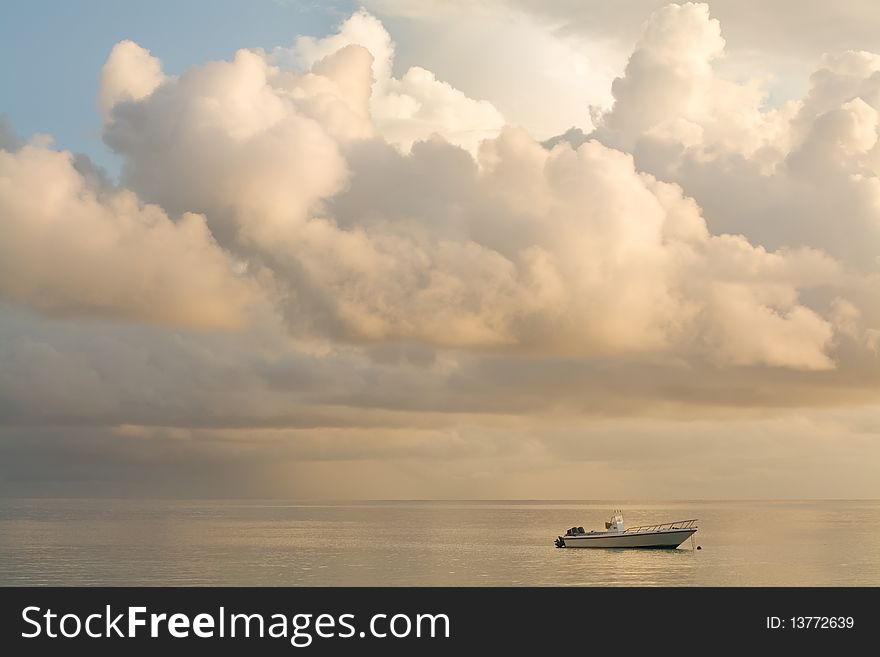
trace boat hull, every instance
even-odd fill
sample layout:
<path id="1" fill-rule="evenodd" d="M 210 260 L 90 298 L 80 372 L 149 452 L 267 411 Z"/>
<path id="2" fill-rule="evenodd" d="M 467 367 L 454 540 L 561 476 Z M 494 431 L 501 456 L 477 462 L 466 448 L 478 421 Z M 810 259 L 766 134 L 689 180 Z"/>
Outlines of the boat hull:
<path id="1" fill-rule="evenodd" d="M 565 548 L 648 548 L 675 549 L 695 533 L 697 529 L 677 529 L 664 531 L 627 534 L 628 533 L 607 533 L 601 532 L 561 537 Z"/>

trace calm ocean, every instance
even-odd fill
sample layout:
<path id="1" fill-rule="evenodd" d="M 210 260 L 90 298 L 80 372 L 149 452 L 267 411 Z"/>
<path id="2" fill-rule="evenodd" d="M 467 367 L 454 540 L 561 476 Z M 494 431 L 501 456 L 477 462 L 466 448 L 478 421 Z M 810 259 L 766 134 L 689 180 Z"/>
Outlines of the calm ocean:
<path id="1" fill-rule="evenodd" d="M 0 500 L 0 585 L 99 585 L 462 586 L 880 586 L 880 501 L 755 501 L 599 502 L 593 501 L 305 503 L 270 501 L 37 500 Z M 689 541 L 676 550 L 589 550 L 555 549 L 553 539 L 571 525 L 600 530 L 613 507 L 622 508 L 628 526 L 699 517 L 696 544 L 703 548 L 692 552 Z"/>

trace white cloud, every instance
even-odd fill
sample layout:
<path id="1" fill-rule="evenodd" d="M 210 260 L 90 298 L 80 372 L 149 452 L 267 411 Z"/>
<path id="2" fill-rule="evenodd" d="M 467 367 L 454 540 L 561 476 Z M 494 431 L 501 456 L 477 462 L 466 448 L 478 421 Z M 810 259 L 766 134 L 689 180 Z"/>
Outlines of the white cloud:
<path id="1" fill-rule="evenodd" d="M 597 114 L 600 126 L 592 136 L 608 144 L 632 151 L 639 168 L 681 185 L 703 208 L 712 231 L 739 233 L 771 249 L 804 245 L 823 250 L 858 272 L 876 271 L 880 225 L 876 215 L 880 204 L 878 172 L 877 110 L 880 105 L 877 56 L 858 51 L 827 57 L 811 79 L 812 85 L 806 97 L 774 108 L 763 105 L 766 94 L 762 80 L 731 81 L 724 78 L 715 66 L 725 50 L 718 22 L 710 16 L 706 5 L 687 4 L 666 6 L 652 14 L 622 76 L 612 85 L 616 101 L 609 111 Z"/>
<path id="2" fill-rule="evenodd" d="M 152 56 L 149 51 L 129 40 L 116 43 L 101 71 L 101 82 L 98 97 L 98 105 L 102 115 L 106 119 L 113 106 L 121 102 L 141 99 L 151 94 L 165 79 L 159 60 Z"/>
<path id="3" fill-rule="evenodd" d="M 398 79 L 392 76 L 394 45 L 379 21 L 361 10 L 342 25 L 338 34 L 319 40 L 301 37 L 293 51 L 304 71 L 280 69 L 261 51 L 240 50 L 233 59 L 193 67 L 174 79 L 163 75 L 157 59 L 129 41 L 114 48 L 104 69 L 105 140 L 124 158 L 123 182 L 144 199 L 175 215 L 204 214 L 213 237 L 245 264 L 249 281 L 260 282 L 279 305 L 295 335 L 359 343 L 400 342 L 514 353 L 573 355 L 641 354 L 735 366 L 765 365 L 809 370 L 834 368 L 834 325 L 814 288 L 845 286 L 844 267 L 816 250 L 791 245 L 774 251 L 752 245 L 745 238 L 712 234 L 699 206 L 680 188 L 639 172 L 631 156 L 591 140 L 575 150 L 562 143 L 548 152 L 522 129 L 506 128 L 498 137 L 482 141 L 476 160 L 440 136 L 416 143 L 410 154 L 389 151 L 375 124 L 401 87 L 424 84 L 423 94 L 469 100 L 419 68 Z M 730 151 L 746 159 L 759 149 L 739 137 L 752 129 L 755 144 L 771 138 L 751 87 L 718 80 L 710 64 L 724 49 L 719 27 L 702 4 L 664 7 L 649 20 L 624 75 L 615 85 L 616 102 L 597 134 L 608 141 L 633 144 L 638 162 L 647 144 L 674 144 L 693 161 L 711 162 Z M 866 156 L 873 149 L 876 112 L 864 102 L 849 100 L 824 130 L 818 118 L 789 160 L 794 171 L 798 152 L 807 162 L 825 162 L 834 148 Z M 737 125 L 724 119 L 738 108 L 732 97 L 759 118 Z M 436 115 L 448 137 L 461 129 L 460 115 Z M 182 231 L 196 219 L 167 226 Z"/>
<path id="4" fill-rule="evenodd" d="M 470 95 L 487 99 L 502 113 L 509 124 L 524 127 L 541 140 L 575 126 L 588 130 L 592 127 L 589 111 L 591 105 L 606 106 L 611 102 L 610 83 L 622 69 L 631 46 L 629 42 L 622 44 L 605 31 L 587 37 L 563 27 L 557 22 L 503 1 L 473 3 L 461 2 L 430 2 L 410 3 L 393 0 L 369 0 L 364 4 L 381 16 L 389 16 L 402 35 L 395 59 L 403 66 L 421 65 Z"/>
<path id="5" fill-rule="evenodd" d="M 204 217 L 185 213 L 176 224 L 159 207 L 141 204 L 132 192 L 96 190 L 75 168 L 70 154 L 54 151 L 38 144 L 30 144 L 12 152 L 0 150 L 0 297 L 55 315 L 85 315 L 194 326 L 221 327 L 237 326 L 245 321 L 244 309 L 250 298 L 249 286 L 232 274 L 230 257 L 217 246 L 205 224 Z"/>
<path id="6" fill-rule="evenodd" d="M 83 162 L 37 141 L 23 146 L 0 131 L 0 329 L 0 412 L 28 426 L 74 423 L 90 428 L 74 438 L 111 462 L 129 464 L 142 447 L 159 463 L 211 463 L 233 478 L 243 462 L 253 467 L 249 492 L 267 483 L 291 493 L 279 471 L 299 473 L 309 482 L 293 492 L 321 490 L 316 472 L 372 473 L 377 483 L 354 490 L 390 492 L 381 478 L 409 471 L 406 489 L 448 494 L 452 478 L 477 495 L 503 490 L 504 476 L 514 476 L 519 490 L 539 490 L 569 471 L 572 455 L 611 484 L 633 457 L 670 444 L 675 455 L 699 452 L 701 436 L 728 418 L 777 413 L 779 408 L 877 403 L 880 278 L 876 271 L 878 77 L 875 56 L 855 52 L 825 59 L 806 98 L 768 110 L 761 81 L 726 79 L 717 68 L 725 53 L 720 27 L 703 5 L 664 7 L 649 20 L 595 134 L 573 134 L 547 149 L 524 128 L 504 126 L 496 110 L 416 66 L 396 76 L 394 43 L 379 21 L 359 11 L 327 39 L 301 39 L 286 53 L 249 50 L 166 77 L 157 59 L 129 41 L 111 51 L 100 91 L 105 140 L 124 160 L 119 189 Z M 685 441 L 675 421 L 641 435 L 639 421 L 599 427 L 583 442 L 582 427 L 598 415 L 704 419 Z M 37 429 L 0 446 L 36 472 L 43 461 L 24 442 L 55 445 L 54 432 Z M 701 452 L 691 463 L 714 468 L 707 480 L 728 480 L 729 470 Z M 857 447 L 864 431 L 846 426 L 835 435 Z M 423 490 L 414 481 L 436 461 L 443 463 Z M 198 332 L 178 329 L 238 325 L 239 332 Z M 560 424 L 568 436 L 544 439 L 543 430 Z M 153 326 L 95 321 L 95 317 L 130 319 Z M 756 473 L 736 480 L 743 487 L 762 481 Z M 612 442 L 639 434 L 621 453 Z M 736 427 L 760 431 L 768 426 L 757 420 Z M 499 121 L 476 139 L 485 118 Z M 750 456 L 768 454 L 745 440 Z M 858 491 L 871 489 L 862 469 Z M 767 435 L 787 435 L 775 424 Z"/>
<path id="7" fill-rule="evenodd" d="M 357 92 L 346 79 L 341 85 L 325 75 L 285 73 L 269 65 L 261 53 L 242 49 L 229 62 L 212 62 L 186 71 L 180 78 L 168 80 L 150 96 L 114 107 L 105 129 L 105 141 L 125 158 L 122 178 L 144 198 L 174 212 L 192 211 L 206 214 L 215 234 L 223 241 L 270 243 L 304 220 L 319 201 L 339 191 L 346 180 L 346 164 L 339 150 L 337 138 L 370 134 L 370 123 L 357 106 Z M 369 76 L 369 59 L 358 55 L 358 50 L 345 50 L 319 63 L 327 75 L 338 74 L 342 65 Z"/>
<path id="8" fill-rule="evenodd" d="M 495 136 L 504 124 L 504 118 L 489 101 L 471 99 L 459 90 L 439 79 L 430 71 L 418 66 L 411 67 L 399 78 L 393 75 L 395 46 L 390 36 L 380 21 L 362 9 L 342 23 L 337 34 L 322 38 L 298 37 L 292 49 L 276 49 L 274 56 L 278 61 L 287 62 L 308 71 L 316 62 L 348 45 L 361 45 L 373 55 L 373 81 L 370 107 L 373 120 L 380 133 L 390 142 L 408 152 L 414 141 L 427 138 L 436 133 L 453 143 L 474 151 L 482 138 Z"/>
<path id="9" fill-rule="evenodd" d="M 745 242 L 711 237 L 696 206 L 674 188 L 637 173 L 630 156 L 591 141 L 575 151 L 562 144 L 550 153 L 521 129 L 506 129 L 499 137 L 483 141 L 476 161 L 443 140 L 417 144 L 410 155 L 390 154 L 371 135 L 361 106 L 370 72 L 360 50 L 340 37 L 328 44 L 309 42 L 320 58 L 309 73 L 297 74 L 276 69 L 259 52 L 239 51 L 231 62 L 215 62 L 189 70 L 142 99 L 114 108 L 106 128 L 106 141 L 125 157 L 125 181 L 146 198 L 176 212 L 203 212 L 220 239 L 255 264 L 255 270 L 270 270 L 292 329 L 357 342 L 417 341 L 433 345 L 559 354 L 665 353 L 743 365 L 764 364 L 811 369 L 829 367 L 830 324 L 798 302 L 799 290 L 814 284 L 794 276 L 763 281 L 764 260 L 788 262 L 790 254 L 767 254 Z M 722 325 L 736 318 L 742 325 L 757 317 L 768 329 L 760 346 Z M 747 276 L 730 271 L 717 281 L 713 266 L 728 259 L 747 264 Z M 387 213 L 390 196 L 406 203 L 406 214 Z M 730 300 L 721 290 L 739 285 L 751 290 Z M 322 100 L 327 93 L 340 106 L 330 113 Z M 357 13 L 354 25 L 375 24 L 369 16 Z M 789 345 L 776 353 L 768 346 L 780 338 Z M 411 190 L 431 190 L 431 197 L 411 196 Z"/>
<path id="10" fill-rule="evenodd" d="M 750 157 L 761 148 L 778 141 L 790 108 L 762 111 L 766 93 L 758 79 L 740 83 L 730 81 L 716 75 L 712 64 L 723 55 L 725 45 L 719 21 L 710 17 L 707 5 L 688 3 L 683 5 L 668 5 L 651 15 L 622 75 L 612 85 L 613 107 L 603 114 L 594 109 L 601 126 L 598 132 L 602 139 L 631 151 L 641 139 L 675 143 L 687 148 L 698 148 L 703 157 L 711 157 L 717 149 Z"/>

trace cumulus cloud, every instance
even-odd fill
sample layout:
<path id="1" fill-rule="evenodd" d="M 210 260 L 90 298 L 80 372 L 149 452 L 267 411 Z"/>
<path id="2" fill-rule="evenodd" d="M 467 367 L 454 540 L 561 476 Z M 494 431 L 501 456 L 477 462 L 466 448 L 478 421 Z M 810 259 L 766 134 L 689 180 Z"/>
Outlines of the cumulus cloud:
<path id="1" fill-rule="evenodd" d="M 201 215 L 186 214 L 174 223 L 160 207 L 142 204 L 131 192 L 97 190 L 76 168 L 70 154 L 53 150 L 37 142 L 13 151 L 0 150 L 0 296 L 54 315 L 89 315 L 193 326 L 234 326 L 244 322 L 244 308 L 250 296 L 248 286 L 233 274 L 231 258 L 216 245 Z"/>
<path id="2" fill-rule="evenodd" d="M 105 120 L 113 106 L 121 102 L 141 99 L 152 93 L 164 80 L 159 60 L 131 40 L 124 40 L 115 45 L 101 71 L 98 99 L 98 106 Z"/>
<path id="3" fill-rule="evenodd" d="M 166 227 L 219 244 L 236 256 L 251 280 L 269 287 L 294 335 L 360 344 L 404 342 L 498 352 L 581 356 L 640 354 L 734 366 L 764 365 L 817 371 L 834 367 L 835 328 L 831 303 L 847 283 L 846 266 L 823 254 L 821 244 L 779 243 L 771 250 L 739 236 L 712 233 L 700 206 L 678 185 L 640 170 L 646 149 L 678 146 L 678 171 L 699 160 L 711 164 L 733 154 L 749 166 L 776 132 L 766 128 L 780 112 L 762 112 L 752 86 L 719 80 L 711 65 L 725 47 L 719 25 L 703 4 L 664 7 L 650 18 L 623 75 L 612 87 L 616 100 L 592 139 L 573 147 L 564 141 L 547 150 L 523 130 L 509 127 L 482 142 L 474 158 L 440 132 L 402 152 L 391 148 L 381 126 L 385 104 L 404 80 L 392 77 L 394 45 L 381 23 L 362 10 L 341 25 L 339 33 L 323 39 L 299 38 L 293 50 L 301 70 L 280 67 L 262 51 L 240 50 L 232 59 L 193 67 L 176 77 L 165 76 L 157 59 L 129 40 L 115 46 L 104 67 L 99 95 L 106 142 L 124 158 L 122 182 L 145 200 L 184 220 Z M 818 91 L 791 118 L 791 125 L 810 124 L 786 158 L 774 151 L 777 160 L 793 171 L 809 171 L 854 149 L 866 157 L 873 147 L 876 112 L 862 99 L 851 100 L 808 123 L 803 108 L 825 104 Z M 94 193 L 97 204 L 120 197 L 141 208 L 130 192 Z M 735 124 L 727 119 L 745 106 L 754 116 Z M 46 298 L 30 305 L 51 309 L 63 303 Z M 821 291 L 830 287 L 839 291 L 824 302 Z M 199 282 L 217 268 L 200 267 Z M 457 129 L 455 116 L 443 125 Z"/>
<path id="4" fill-rule="evenodd" d="M 763 80 L 730 81 L 714 66 L 725 53 L 719 22 L 709 15 L 707 5 L 691 4 L 662 7 L 651 16 L 622 76 L 613 83 L 614 105 L 606 112 L 595 112 L 600 127 L 590 136 L 633 152 L 638 168 L 681 185 L 703 208 L 712 231 L 740 233 L 771 250 L 803 244 L 823 251 L 864 274 L 876 270 L 880 233 L 877 164 L 877 56 L 861 51 L 826 56 L 813 76 L 807 96 L 775 107 L 766 105 L 767 92 Z M 585 139 L 572 132 L 567 139 L 579 143 Z"/>
<path id="5" fill-rule="evenodd" d="M 306 70 L 311 68 L 321 59 L 349 45 L 355 44 L 366 48 L 372 55 L 373 80 L 370 110 L 377 129 L 390 142 L 407 151 L 416 140 L 425 139 L 436 133 L 452 143 L 474 150 L 482 139 L 496 135 L 504 124 L 504 117 L 489 101 L 472 99 L 446 82 L 438 79 L 431 71 L 419 66 L 410 67 L 399 79 L 393 75 L 395 46 L 389 34 L 379 20 L 361 9 L 341 24 L 336 34 L 319 39 L 301 36 L 291 49 L 275 49 L 275 58 Z"/>
<path id="6" fill-rule="evenodd" d="M 788 108 L 762 112 L 766 94 L 758 79 L 743 83 L 731 82 L 715 74 L 713 63 L 724 54 L 725 43 L 719 21 L 711 17 L 707 5 L 689 3 L 682 5 L 669 5 L 653 13 L 647 22 L 623 73 L 612 85 L 613 107 L 603 114 L 594 108 L 594 116 L 600 125 L 597 136 L 631 152 L 641 140 L 665 143 L 671 142 L 684 147 L 699 147 L 704 154 L 717 149 L 749 156 L 779 136 Z"/>
<path id="7" fill-rule="evenodd" d="M 524 127 L 543 140 L 573 125 L 588 129 L 591 125 L 587 108 L 591 105 L 607 105 L 610 101 L 610 85 L 625 63 L 631 44 L 620 45 L 607 30 L 597 39 L 561 29 L 558 23 L 502 0 L 482 2 L 401 2 L 397 0 L 367 0 L 363 4 L 381 16 L 393 16 L 395 30 L 404 35 L 397 57 L 398 67 L 417 65 L 433 71 L 438 78 L 451 81 L 470 96 L 489 99 L 510 124 Z"/>
<path id="8" fill-rule="evenodd" d="M 293 329 L 324 333 L 350 342 L 415 341 L 433 345 L 563 354 L 662 352 L 746 365 L 765 364 L 812 369 L 829 368 L 830 324 L 798 301 L 799 290 L 813 285 L 787 265 L 801 252 L 767 254 L 743 241 L 710 236 L 698 208 L 678 189 L 636 172 L 631 156 L 592 141 L 575 150 L 563 144 L 549 152 L 522 130 L 511 128 L 482 143 L 476 160 L 442 138 L 416 143 L 409 154 L 391 151 L 366 128 L 355 134 L 340 127 L 339 119 L 358 126 L 366 119 L 361 109 L 370 72 L 360 48 L 342 40 L 313 45 L 322 57 L 308 73 L 298 74 L 273 67 L 261 52 L 240 51 L 231 62 L 216 62 L 189 70 L 141 99 L 114 107 L 105 130 L 106 141 L 125 157 L 124 181 L 144 197 L 176 212 L 203 212 L 223 243 L 233 245 L 260 267 L 270 269 L 284 296 L 283 308 Z M 737 326 L 762 317 L 765 346 L 757 346 L 727 325 L 735 318 Z M 333 86 L 333 98 L 350 111 L 325 113 L 313 94 L 323 95 Z M 729 260 L 745 265 L 746 276 L 732 268 L 718 281 L 712 264 Z M 762 278 L 765 262 L 777 263 L 766 271 L 790 270 L 790 276 Z M 750 287 L 728 304 L 724 290 Z M 360 92 L 343 93 L 327 75 Z M 791 347 L 776 351 L 766 346 L 782 339 Z M 832 272 L 835 268 L 817 255 L 813 260 Z"/>
<path id="9" fill-rule="evenodd" d="M 72 423 L 96 429 L 95 445 L 114 444 L 127 464 L 147 442 L 155 458 L 201 459 L 225 469 L 242 457 L 262 472 L 303 462 L 345 462 L 349 473 L 367 461 L 441 459 L 524 473 L 539 461 L 555 474 L 568 439 L 546 444 L 524 429 L 514 445 L 490 438 L 522 423 L 578 422 L 596 415 L 729 418 L 761 409 L 876 402 L 880 282 L 876 267 L 878 199 L 878 58 L 860 51 L 824 59 L 804 99 L 768 108 L 761 80 L 728 80 L 717 71 L 726 49 L 721 27 L 703 4 L 663 7 L 650 17 L 613 89 L 614 105 L 592 113 L 598 127 L 543 143 L 422 67 L 394 76 L 394 42 L 377 19 L 359 10 L 328 38 L 301 38 L 284 51 L 245 50 L 168 76 L 155 56 L 128 40 L 110 52 L 98 97 L 105 141 L 123 160 L 118 185 L 81 159 L 36 140 L 22 146 L 0 125 L 0 412 L 11 426 Z M 155 324 L 196 327 L 240 326 L 238 333 L 170 331 Z M 590 468 L 617 462 L 598 453 L 609 446 L 598 436 Z M 153 326 L 80 320 L 76 317 L 125 318 Z M 665 441 L 678 430 L 671 424 L 651 437 Z M 28 460 L 17 438 L 13 457 Z M 468 477 L 466 465 L 443 472 Z M 378 464 L 375 473 L 401 472 Z"/>
<path id="10" fill-rule="evenodd" d="M 321 62 L 325 75 L 309 74 L 302 76 L 285 73 L 269 65 L 263 53 L 240 50 L 230 62 L 214 62 L 188 70 L 177 79 L 171 79 L 143 99 L 114 106 L 105 127 L 105 141 L 125 158 L 122 179 L 143 197 L 175 212 L 193 211 L 206 214 L 216 234 L 225 244 L 232 241 L 274 243 L 288 228 L 304 221 L 316 202 L 339 191 L 346 180 L 346 165 L 336 141 L 354 134 L 369 135 L 370 125 L 357 106 L 363 99 L 347 78 L 338 83 L 333 74 L 340 75 L 343 65 L 362 77 L 369 76 L 369 56 L 357 49 L 346 49 Z"/>
<path id="11" fill-rule="evenodd" d="M 808 74 L 823 53 L 849 50 L 876 50 L 880 19 L 872 0 L 841 0 L 835 3 L 780 0 L 770 3 L 759 0 L 706 0 L 711 13 L 722 24 L 733 57 L 724 65 L 733 71 L 749 75 L 758 69 L 773 76 L 787 94 L 802 87 L 796 77 Z M 669 3 L 665 0 L 633 0 L 623 3 L 613 0 L 592 0 L 588 2 L 565 0 L 550 3 L 539 0 L 495 0 L 479 4 L 480 8 L 491 7 L 496 17 L 517 9 L 552 26 L 559 32 L 589 40 L 609 40 L 628 50 L 638 38 L 646 18 Z M 425 15 L 440 7 L 457 12 L 460 21 L 462 12 L 472 10 L 469 3 L 441 2 L 420 2 L 418 7 Z M 388 12 L 405 15 L 411 4 L 397 0 L 368 0 L 367 4 Z"/>

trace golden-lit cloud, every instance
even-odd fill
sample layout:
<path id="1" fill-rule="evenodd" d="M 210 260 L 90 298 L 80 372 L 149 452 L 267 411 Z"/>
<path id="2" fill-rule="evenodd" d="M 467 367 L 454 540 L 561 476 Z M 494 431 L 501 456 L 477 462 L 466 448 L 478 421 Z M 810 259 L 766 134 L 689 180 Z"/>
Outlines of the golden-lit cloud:
<path id="1" fill-rule="evenodd" d="M 0 151 L 0 297 L 56 316 L 93 316 L 199 327 L 235 327 L 245 323 L 245 307 L 258 297 L 248 282 L 235 275 L 233 258 L 217 246 L 202 216 L 186 212 L 175 222 L 158 206 L 143 204 L 131 191 L 97 188 L 75 165 L 69 153 L 57 152 L 37 142 L 12 151 Z"/>
<path id="2" fill-rule="evenodd" d="M 372 81 L 359 77 L 371 87 L 369 98 L 369 109 L 372 120 L 385 139 L 406 151 L 411 147 L 414 141 L 426 139 L 437 133 L 451 143 L 475 150 L 482 139 L 495 136 L 504 125 L 504 117 L 489 101 L 472 99 L 446 82 L 437 79 L 434 73 L 419 66 L 410 67 L 400 78 L 394 76 L 395 45 L 386 29 L 379 20 L 361 9 L 342 23 L 336 34 L 320 39 L 309 37 L 299 37 L 292 48 L 278 48 L 273 53 L 274 60 L 307 70 L 313 67 L 320 60 L 350 45 L 358 45 L 368 50 L 372 56 Z"/>
<path id="3" fill-rule="evenodd" d="M 743 449 L 781 459 L 793 408 L 816 407 L 806 429 L 817 450 L 821 426 L 870 455 L 866 436 L 833 414 L 848 405 L 872 408 L 880 391 L 880 144 L 880 56 L 858 51 L 826 56 L 802 98 L 771 105 L 763 78 L 728 78 L 719 65 L 729 51 L 722 24 L 706 5 L 687 3 L 650 11 L 604 106 L 584 107 L 583 126 L 544 142 L 521 126 L 506 125 L 500 109 L 417 65 L 396 72 L 396 45 L 379 19 L 361 9 L 324 38 L 300 37 L 275 51 L 246 50 L 166 76 L 158 56 L 127 40 L 110 51 L 97 96 L 104 141 L 123 161 L 117 187 L 84 161 L 37 138 L 24 145 L 2 129 L 0 159 L 0 410 L 48 445 L 61 439 L 33 427 L 71 424 L 95 429 L 87 443 L 125 460 L 147 451 L 151 458 L 213 463 L 231 478 L 236 458 L 258 473 L 286 465 L 314 483 L 302 463 L 343 463 L 340 473 L 368 467 L 376 483 L 395 468 L 437 496 L 462 477 L 475 496 L 502 489 L 501 469 L 532 492 L 579 459 L 602 482 L 660 441 L 733 488 L 761 479 L 756 468 L 731 484 L 729 466 L 711 462 L 711 452 L 739 461 L 713 430 L 736 441 L 726 422 L 768 438 L 742 441 Z M 443 463 L 432 480 L 425 463 Z"/>
<path id="4" fill-rule="evenodd" d="M 523 131 L 512 127 L 482 142 L 474 159 L 439 136 L 417 144 L 408 155 L 383 150 L 383 122 L 367 123 L 387 97 L 393 48 L 377 20 L 362 12 L 343 24 L 339 35 L 322 41 L 302 40 L 297 47 L 314 65 L 304 73 L 277 67 L 261 52 L 240 51 L 231 62 L 214 62 L 165 81 L 150 94 L 110 108 L 105 139 L 125 157 L 124 181 L 142 196 L 172 210 L 204 213 L 222 243 L 250 260 L 255 269 L 268 269 L 284 298 L 283 309 L 292 327 L 355 342 L 414 341 L 441 347 L 483 348 L 563 355 L 650 353 L 739 365 L 765 364 L 806 369 L 833 368 L 829 348 L 834 330 L 819 312 L 800 303 L 800 293 L 818 284 L 838 284 L 840 266 L 820 252 L 791 249 L 768 252 L 736 237 L 710 235 L 699 208 L 679 189 L 638 171 L 630 155 L 592 141 L 573 149 L 562 143 L 549 151 Z M 644 51 L 674 68 L 687 84 L 709 74 L 707 61 L 724 44 L 705 10 L 685 8 L 657 15 L 632 61 Z M 635 98 L 622 98 L 606 121 L 613 121 Z M 680 37 L 709 27 L 705 43 Z M 430 189 L 431 199 L 408 197 L 412 189 Z M 364 107 L 371 79 L 375 80 L 369 114 Z M 632 89 L 644 84 L 628 69 Z M 374 48 L 372 62 L 356 54 Z M 132 60 L 139 71 L 144 54 Z"/>

